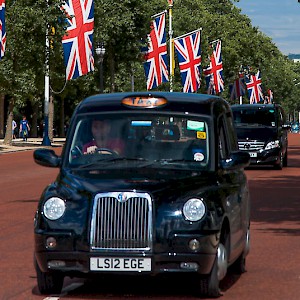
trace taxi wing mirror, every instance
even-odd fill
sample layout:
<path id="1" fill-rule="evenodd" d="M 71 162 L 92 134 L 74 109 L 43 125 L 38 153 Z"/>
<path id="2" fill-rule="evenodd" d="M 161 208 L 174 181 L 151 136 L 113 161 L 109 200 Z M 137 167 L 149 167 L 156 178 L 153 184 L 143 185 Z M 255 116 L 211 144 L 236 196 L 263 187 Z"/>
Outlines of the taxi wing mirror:
<path id="1" fill-rule="evenodd" d="M 53 150 L 49 149 L 36 149 L 33 154 L 34 160 L 37 164 L 48 167 L 59 167 L 61 162 L 61 159 Z"/>
<path id="2" fill-rule="evenodd" d="M 221 165 L 222 169 L 227 170 L 229 170 L 243 168 L 247 167 L 250 163 L 250 155 L 248 152 L 244 151 L 234 151 L 236 152 L 232 152 L 229 157 L 223 160 L 221 160 Z"/>

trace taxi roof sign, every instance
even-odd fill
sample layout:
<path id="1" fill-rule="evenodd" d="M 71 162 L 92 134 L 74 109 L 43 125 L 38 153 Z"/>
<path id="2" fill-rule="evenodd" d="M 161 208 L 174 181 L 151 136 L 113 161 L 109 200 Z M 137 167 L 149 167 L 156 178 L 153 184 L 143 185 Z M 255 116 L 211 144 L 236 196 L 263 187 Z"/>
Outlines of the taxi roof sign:
<path id="1" fill-rule="evenodd" d="M 136 97 L 127 97 L 122 100 L 122 104 L 123 104 L 130 107 L 143 108 L 154 108 L 162 106 L 166 104 L 167 102 L 167 100 L 166 99 L 161 97 L 145 96 L 138 96 Z"/>

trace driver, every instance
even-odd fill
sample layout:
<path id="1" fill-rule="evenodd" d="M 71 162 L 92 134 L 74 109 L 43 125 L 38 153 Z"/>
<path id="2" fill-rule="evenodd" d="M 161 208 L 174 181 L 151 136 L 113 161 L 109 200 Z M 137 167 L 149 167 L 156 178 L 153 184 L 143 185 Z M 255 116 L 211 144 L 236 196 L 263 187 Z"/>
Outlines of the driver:
<path id="1" fill-rule="evenodd" d="M 83 154 L 91 154 L 97 152 L 105 154 L 112 154 L 111 151 L 119 155 L 123 153 L 124 149 L 124 142 L 120 139 L 111 137 L 111 125 L 109 120 L 100 120 L 96 119 L 92 121 L 91 129 L 93 137 L 93 140 L 83 146 Z"/>

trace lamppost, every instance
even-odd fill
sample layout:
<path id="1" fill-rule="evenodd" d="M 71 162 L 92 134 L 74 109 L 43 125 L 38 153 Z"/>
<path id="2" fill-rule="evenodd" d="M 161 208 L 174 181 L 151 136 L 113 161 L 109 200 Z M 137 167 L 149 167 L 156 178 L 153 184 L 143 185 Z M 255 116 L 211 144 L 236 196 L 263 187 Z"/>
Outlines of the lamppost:
<path id="1" fill-rule="evenodd" d="M 105 42 L 98 42 L 95 50 L 98 57 L 99 63 L 100 82 L 100 93 L 103 93 L 103 61 L 105 52 L 104 43 Z"/>
<path id="2" fill-rule="evenodd" d="M 49 136 L 49 132 L 48 128 L 49 122 L 49 107 L 50 87 L 50 78 L 49 73 L 50 69 L 49 64 L 49 57 L 50 53 L 49 46 L 50 46 L 49 39 L 49 28 L 50 28 L 49 24 L 47 24 L 45 42 L 45 89 L 44 93 L 45 97 L 44 102 L 44 121 L 43 136 L 42 145 L 47 146 L 51 146 L 51 142 Z M 49 5 L 47 0 L 46 0 L 47 6 Z"/>

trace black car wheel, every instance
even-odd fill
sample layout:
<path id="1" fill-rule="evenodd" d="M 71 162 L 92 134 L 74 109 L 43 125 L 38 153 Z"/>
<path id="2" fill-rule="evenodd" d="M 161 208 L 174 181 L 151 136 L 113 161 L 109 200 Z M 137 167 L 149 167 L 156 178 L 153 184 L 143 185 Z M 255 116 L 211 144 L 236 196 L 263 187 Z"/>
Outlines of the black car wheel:
<path id="1" fill-rule="evenodd" d="M 283 167 L 287 167 L 288 163 L 288 152 L 287 149 L 283 158 Z"/>
<path id="2" fill-rule="evenodd" d="M 39 267 L 37 262 L 34 258 L 34 263 L 36 271 L 37 277 L 38 288 L 41 294 L 60 294 L 63 286 L 64 276 L 59 272 L 42 272 Z"/>
<path id="3" fill-rule="evenodd" d="M 284 161 L 282 152 L 280 152 L 279 161 L 279 163 L 276 163 L 274 166 L 274 168 L 278 170 L 282 170 L 283 166 L 283 161 Z"/>

